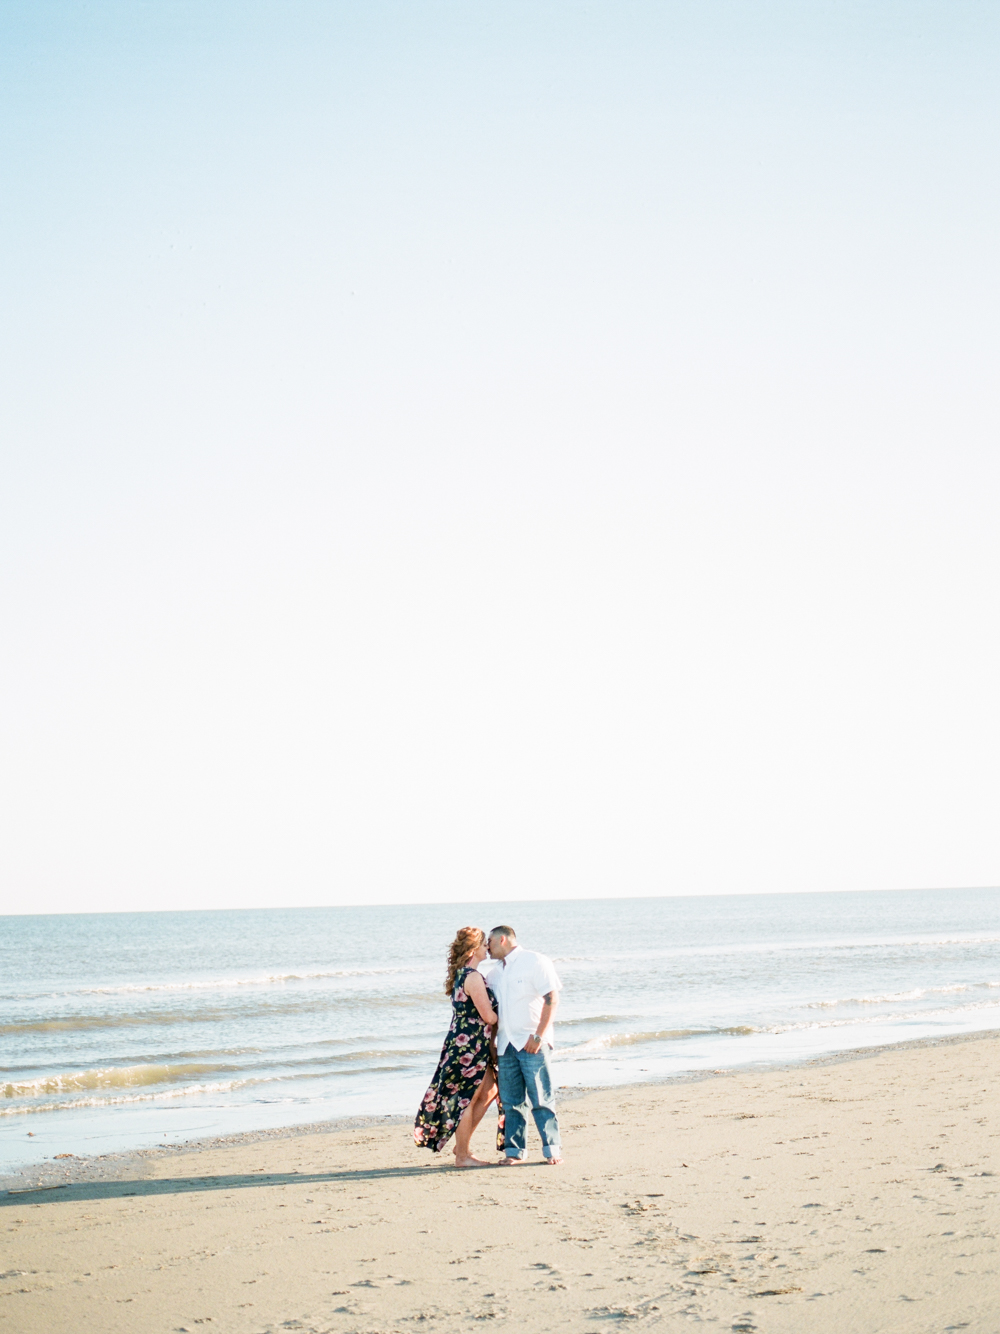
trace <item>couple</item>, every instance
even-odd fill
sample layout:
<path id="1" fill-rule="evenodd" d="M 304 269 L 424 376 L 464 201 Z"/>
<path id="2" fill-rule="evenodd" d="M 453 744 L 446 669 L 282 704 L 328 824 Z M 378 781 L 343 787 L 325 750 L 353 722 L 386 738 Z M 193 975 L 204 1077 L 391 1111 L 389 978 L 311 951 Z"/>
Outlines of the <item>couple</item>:
<path id="1" fill-rule="evenodd" d="M 526 1112 L 530 1106 L 548 1165 L 559 1165 L 562 1160 L 551 1073 L 552 1027 L 561 983 L 549 958 L 518 946 L 513 928 L 503 925 L 493 928 L 488 938 L 480 928 L 464 927 L 457 934 L 450 948 L 445 990 L 453 1002 L 453 1016 L 437 1069 L 415 1119 L 414 1142 L 439 1153 L 454 1133 L 456 1167 L 486 1167 L 492 1164 L 471 1155 L 470 1138 L 499 1091 L 497 1148 L 503 1155 L 499 1165 L 510 1166 L 524 1162 L 526 1149 Z M 485 976 L 479 967 L 488 956 L 498 962 Z"/>

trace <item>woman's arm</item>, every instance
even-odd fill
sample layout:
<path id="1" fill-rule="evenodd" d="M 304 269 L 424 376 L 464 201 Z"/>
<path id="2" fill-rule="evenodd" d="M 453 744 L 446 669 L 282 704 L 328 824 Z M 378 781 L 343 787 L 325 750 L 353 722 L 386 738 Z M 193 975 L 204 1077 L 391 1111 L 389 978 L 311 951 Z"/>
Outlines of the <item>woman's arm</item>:
<path id="1" fill-rule="evenodd" d="M 486 1024 L 493 1025 L 497 1023 L 497 1015 L 491 1006 L 485 982 L 481 974 L 477 971 L 472 971 L 467 975 L 463 984 L 463 988 L 475 1005 L 481 1017 Z"/>

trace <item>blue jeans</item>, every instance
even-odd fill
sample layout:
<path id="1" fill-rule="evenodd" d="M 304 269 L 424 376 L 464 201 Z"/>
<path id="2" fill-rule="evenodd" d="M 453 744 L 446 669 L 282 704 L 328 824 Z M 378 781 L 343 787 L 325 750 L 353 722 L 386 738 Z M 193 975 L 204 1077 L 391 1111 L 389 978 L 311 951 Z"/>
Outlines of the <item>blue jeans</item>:
<path id="1" fill-rule="evenodd" d="M 510 1044 L 498 1058 L 499 1095 L 505 1118 L 505 1152 L 508 1157 L 523 1158 L 526 1152 L 526 1114 L 529 1104 L 543 1147 L 543 1156 L 547 1158 L 561 1158 L 561 1146 L 550 1063 L 550 1047 L 544 1044 L 534 1056 Z"/>

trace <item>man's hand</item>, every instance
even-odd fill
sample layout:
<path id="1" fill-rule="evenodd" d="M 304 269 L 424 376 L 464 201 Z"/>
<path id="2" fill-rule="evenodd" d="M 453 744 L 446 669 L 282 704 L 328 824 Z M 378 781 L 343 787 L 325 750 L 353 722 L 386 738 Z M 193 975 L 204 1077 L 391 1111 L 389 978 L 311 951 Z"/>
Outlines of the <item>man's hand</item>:
<path id="1" fill-rule="evenodd" d="M 532 1035 L 526 1042 L 524 1050 L 530 1054 L 537 1054 L 541 1047 L 541 1041 L 536 1035 Z"/>

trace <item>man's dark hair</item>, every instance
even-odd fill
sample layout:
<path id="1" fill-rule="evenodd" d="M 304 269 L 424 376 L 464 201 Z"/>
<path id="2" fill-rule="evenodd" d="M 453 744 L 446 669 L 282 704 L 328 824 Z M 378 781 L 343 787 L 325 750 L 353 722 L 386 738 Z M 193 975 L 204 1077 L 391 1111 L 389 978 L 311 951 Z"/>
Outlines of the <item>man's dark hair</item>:
<path id="1" fill-rule="evenodd" d="M 490 933 L 490 937 L 499 936 L 505 936 L 512 940 L 516 940 L 516 934 L 513 928 L 508 925 L 500 925 L 493 928 Z"/>

